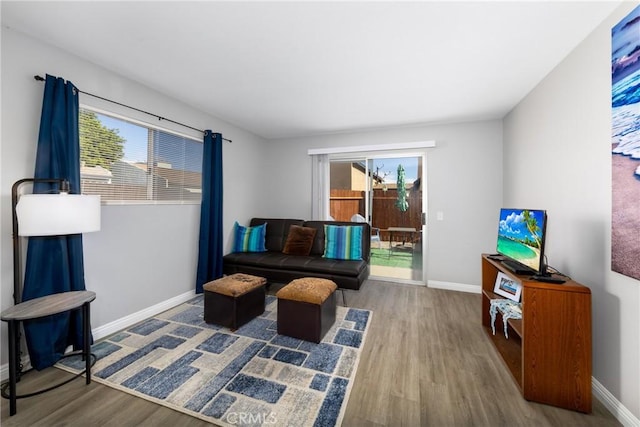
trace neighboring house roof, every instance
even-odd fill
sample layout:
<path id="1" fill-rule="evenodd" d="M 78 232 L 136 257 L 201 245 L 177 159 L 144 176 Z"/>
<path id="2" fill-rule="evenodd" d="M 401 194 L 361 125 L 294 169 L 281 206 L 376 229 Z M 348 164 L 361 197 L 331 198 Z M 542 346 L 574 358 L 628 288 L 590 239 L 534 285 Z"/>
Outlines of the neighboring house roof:
<path id="1" fill-rule="evenodd" d="M 177 185 L 179 184 L 185 187 L 194 188 L 201 188 L 201 184 L 202 178 L 201 173 L 172 168 L 170 163 L 160 163 L 153 167 L 152 174 L 166 180 L 169 185 Z M 131 163 L 131 165 L 145 172 L 147 171 L 147 163 Z"/>
<path id="2" fill-rule="evenodd" d="M 103 181 L 110 182 L 113 176 L 112 172 L 105 168 L 99 165 L 95 166 L 91 166 L 81 165 L 80 169 L 80 173 L 83 178 L 92 180 L 97 181 Z"/>
<path id="3" fill-rule="evenodd" d="M 201 173 L 177 169 L 161 167 L 155 166 L 153 170 L 154 175 L 167 180 L 170 184 L 181 185 L 188 188 L 201 188 L 202 177 Z"/>
<path id="4" fill-rule="evenodd" d="M 117 161 L 112 165 L 113 179 L 113 184 L 130 185 L 146 185 L 147 179 L 146 164 L 142 164 L 143 167 L 136 163 L 124 161 Z"/>
<path id="5" fill-rule="evenodd" d="M 154 198 L 161 200 L 180 199 L 199 199 L 202 189 L 202 178 L 200 173 L 172 168 L 169 163 L 161 163 L 152 168 L 150 176 L 147 171 L 148 167 L 146 163 L 123 161 L 115 161 L 111 171 L 101 167 L 81 167 L 81 175 L 86 185 L 91 185 L 91 190 L 102 195 L 106 199 L 113 197 L 114 191 L 127 193 L 135 199 L 139 197 L 145 198 L 149 178 L 151 177 L 155 194 Z"/>
<path id="6" fill-rule="evenodd" d="M 351 166 L 359 170 L 363 173 L 365 173 L 366 169 L 364 162 L 354 162 Z M 383 182 L 383 178 L 381 177 L 375 172 L 370 171 L 370 173 L 373 173 L 373 178 L 377 183 L 381 183 Z"/>

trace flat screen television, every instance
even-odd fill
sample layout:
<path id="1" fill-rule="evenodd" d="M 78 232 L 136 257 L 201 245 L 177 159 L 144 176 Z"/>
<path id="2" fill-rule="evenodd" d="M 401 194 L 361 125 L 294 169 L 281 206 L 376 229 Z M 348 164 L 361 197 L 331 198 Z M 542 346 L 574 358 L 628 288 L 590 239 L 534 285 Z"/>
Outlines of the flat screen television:
<path id="1" fill-rule="evenodd" d="M 545 210 L 523 209 L 513 209 L 501 208 L 500 213 L 497 243 L 497 252 L 504 257 L 501 264 L 517 274 L 532 274 L 542 276 L 546 275 L 546 267 L 544 261 L 544 251 L 547 216 Z"/>

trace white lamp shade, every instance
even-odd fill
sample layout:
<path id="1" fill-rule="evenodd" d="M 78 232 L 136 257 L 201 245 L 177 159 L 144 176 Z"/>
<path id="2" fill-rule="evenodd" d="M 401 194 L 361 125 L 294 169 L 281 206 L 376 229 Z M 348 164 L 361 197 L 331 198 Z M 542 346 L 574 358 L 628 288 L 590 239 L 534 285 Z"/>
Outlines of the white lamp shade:
<path id="1" fill-rule="evenodd" d="M 100 196 L 94 195 L 84 195 L 60 193 L 61 194 L 31 194 L 23 195 L 19 198 L 16 208 L 16 212 L 18 220 L 18 236 L 39 236 L 64 235 L 91 232 L 100 230 Z"/>

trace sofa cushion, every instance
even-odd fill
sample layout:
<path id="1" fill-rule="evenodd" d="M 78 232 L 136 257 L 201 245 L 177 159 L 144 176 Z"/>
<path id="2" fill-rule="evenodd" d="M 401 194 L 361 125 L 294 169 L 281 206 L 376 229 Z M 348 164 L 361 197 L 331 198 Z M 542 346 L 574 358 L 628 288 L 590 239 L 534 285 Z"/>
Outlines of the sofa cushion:
<path id="1" fill-rule="evenodd" d="M 347 226 L 325 225 L 325 249 L 324 258 L 347 260 L 358 260 L 362 259 L 362 235 L 363 227 L 359 226 Z"/>
<path id="2" fill-rule="evenodd" d="M 235 222 L 234 242 L 233 247 L 233 252 L 262 252 L 266 251 L 265 244 L 265 236 L 266 224 L 253 227 L 245 227 Z"/>
<path id="3" fill-rule="evenodd" d="M 299 257 L 302 258 L 308 258 L 304 264 L 304 271 L 319 273 L 330 273 L 334 275 L 351 276 L 358 276 L 361 272 L 367 268 L 367 262 L 362 260 L 343 260 L 331 259 L 315 256 L 316 257 L 311 256 L 309 257 Z"/>
<path id="4" fill-rule="evenodd" d="M 306 256 L 310 254 L 316 232 L 316 229 L 311 227 L 304 227 L 295 225 L 291 225 L 284 248 L 282 252 L 289 255 L 302 255 Z"/>
<path id="5" fill-rule="evenodd" d="M 254 226 L 267 223 L 265 239 L 265 246 L 268 251 L 282 252 L 291 225 L 303 226 L 304 220 L 294 219 L 270 218 L 252 218 L 250 225 Z"/>
<path id="6" fill-rule="evenodd" d="M 256 268 L 273 269 L 288 271 L 296 271 L 305 272 L 311 275 L 315 273 L 349 276 L 359 276 L 361 272 L 367 268 L 367 262 L 362 260 L 343 260 L 329 259 L 318 256 L 294 256 L 268 251 L 260 253 L 231 253 L 224 256 L 224 263 L 228 265 L 242 265 Z"/>

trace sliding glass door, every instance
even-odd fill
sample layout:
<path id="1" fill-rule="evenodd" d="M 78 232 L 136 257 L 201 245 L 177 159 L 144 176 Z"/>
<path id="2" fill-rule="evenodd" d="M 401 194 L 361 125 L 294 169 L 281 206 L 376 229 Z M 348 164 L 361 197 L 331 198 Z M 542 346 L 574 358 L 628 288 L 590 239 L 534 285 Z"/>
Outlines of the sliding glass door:
<path id="1" fill-rule="evenodd" d="M 423 214 L 426 210 L 424 171 L 425 154 L 412 152 L 395 152 L 382 154 L 351 153 L 347 156 L 330 156 L 329 209 L 331 217 L 340 221 L 359 221 L 368 222 L 372 228 L 371 277 L 376 278 L 418 284 L 426 284 L 426 275 L 424 270 L 426 249 L 426 228 L 423 224 Z"/>

